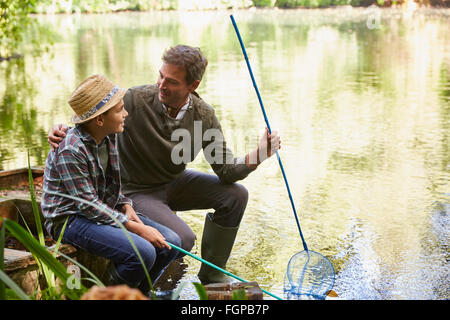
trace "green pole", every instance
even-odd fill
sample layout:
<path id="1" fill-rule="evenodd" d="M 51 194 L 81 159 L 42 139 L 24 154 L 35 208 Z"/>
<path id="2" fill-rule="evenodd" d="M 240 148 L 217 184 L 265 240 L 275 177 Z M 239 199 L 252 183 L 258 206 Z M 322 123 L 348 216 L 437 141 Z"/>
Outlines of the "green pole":
<path id="1" fill-rule="evenodd" d="M 248 282 L 248 281 L 241 278 L 217 266 L 193 254 L 181 248 L 166 241 L 171 247 L 203 263 L 221 272 L 238 280 L 245 283 Z M 279 300 L 283 300 L 283 299 L 263 289 L 261 289 L 263 292 Z"/>

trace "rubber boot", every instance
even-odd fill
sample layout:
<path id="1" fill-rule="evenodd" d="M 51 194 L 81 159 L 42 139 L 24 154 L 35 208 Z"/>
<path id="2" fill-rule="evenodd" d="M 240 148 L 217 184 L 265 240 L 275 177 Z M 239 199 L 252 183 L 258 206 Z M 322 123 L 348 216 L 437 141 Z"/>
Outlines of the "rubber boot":
<path id="1" fill-rule="evenodd" d="M 226 264 L 231 252 L 239 227 L 223 227 L 213 222 L 210 213 L 206 214 L 201 246 L 201 255 L 203 259 L 223 269 L 225 269 Z M 202 284 L 234 282 L 234 279 L 215 269 L 203 263 L 202 264 L 198 276 Z"/>

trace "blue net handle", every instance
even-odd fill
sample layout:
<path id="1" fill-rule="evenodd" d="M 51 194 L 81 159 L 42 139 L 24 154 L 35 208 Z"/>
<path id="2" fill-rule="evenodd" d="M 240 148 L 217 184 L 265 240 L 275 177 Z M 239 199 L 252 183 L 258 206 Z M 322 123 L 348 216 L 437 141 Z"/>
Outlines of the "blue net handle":
<path id="1" fill-rule="evenodd" d="M 233 15 L 230 15 L 231 20 L 238 38 L 247 66 L 251 77 L 252 82 L 256 92 L 258 99 L 264 118 L 266 125 L 270 133 L 272 132 L 265 110 L 261 96 L 253 74 L 247 54 L 238 28 Z M 302 233 L 298 217 L 290 189 L 287 179 L 285 171 L 281 161 L 280 155 L 279 155 L 278 150 L 276 153 L 279 165 L 281 170 L 287 190 L 290 201 L 294 214 L 296 222 L 302 242 L 304 250 L 308 251 L 308 248 Z"/>

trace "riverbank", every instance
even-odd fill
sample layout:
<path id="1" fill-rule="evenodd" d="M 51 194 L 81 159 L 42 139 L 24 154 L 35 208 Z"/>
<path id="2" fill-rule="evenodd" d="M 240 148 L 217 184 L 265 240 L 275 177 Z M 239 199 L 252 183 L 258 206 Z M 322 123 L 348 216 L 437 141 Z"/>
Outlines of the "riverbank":
<path id="1" fill-rule="evenodd" d="M 450 0 L 341 0 L 211 0 L 207 1 L 203 0 L 169 0 L 151 1 L 129 0 L 116 1 L 110 0 L 100 0 L 88 1 L 80 0 L 58 1 L 59 2 L 43 0 L 34 5 L 31 11 L 33 13 L 49 14 L 62 13 L 107 13 L 112 12 L 135 11 L 141 12 L 150 11 L 193 11 L 214 10 L 237 9 L 265 8 L 269 9 L 326 8 L 343 6 L 360 7 L 367 7 L 371 6 L 384 7 L 407 7 L 411 6 L 430 7 L 450 7 Z"/>

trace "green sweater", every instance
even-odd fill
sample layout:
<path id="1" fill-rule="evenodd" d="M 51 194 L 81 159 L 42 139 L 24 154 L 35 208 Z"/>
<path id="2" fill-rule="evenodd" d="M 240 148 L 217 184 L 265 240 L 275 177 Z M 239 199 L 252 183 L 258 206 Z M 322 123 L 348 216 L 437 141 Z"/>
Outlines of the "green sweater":
<path id="1" fill-rule="evenodd" d="M 158 98 L 158 90 L 157 85 L 143 85 L 130 88 L 124 97 L 125 108 L 128 112 L 128 116 L 125 121 L 125 131 L 118 136 L 118 141 L 123 192 L 125 194 L 153 187 L 167 183 L 178 177 L 186 169 L 186 164 L 194 160 L 198 153 L 203 149 L 207 160 L 221 181 L 225 183 L 231 183 L 244 178 L 252 171 L 246 164 L 234 157 L 232 151 L 228 149 L 218 120 L 212 107 L 205 102 L 195 93 L 190 95 L 190 101 L 189 106 L 183 118 L 179 120 L 169 117 Z M 183 156 L 185 160 L 180 163 L 174 163 L 172 152 L 174 147 L 180 148 L 180 141 L 190 146 L 190 152 L 175 152 Z M 189 142 L 187 138 L 172 139 L 172 133 L 177 129 L 186 129 L 180 132 L 189 133 Z M 202 138 L 208 129 L 218 129 L 212 132 L 220 132 L 204 142 Z M 197 145 L 194 141 L 194 131 L 197 127 Z M 213 161 L 207 156 L 206 151 L 213 156 Z"/>

